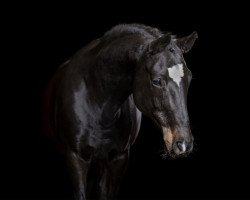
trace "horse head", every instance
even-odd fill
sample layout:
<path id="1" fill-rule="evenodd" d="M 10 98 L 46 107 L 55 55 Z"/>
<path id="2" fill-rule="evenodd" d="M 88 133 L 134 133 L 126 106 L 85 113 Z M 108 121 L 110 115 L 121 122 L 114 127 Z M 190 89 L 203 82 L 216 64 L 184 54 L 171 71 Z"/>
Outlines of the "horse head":
<path id="1" fill-rule="evenodd" d="M 165 143 L 166 151 L 170 156 L 175 157 L 186 155 L 192 151 L 193 145 L 193 137 L 191 133 L 187 108 L 187 96 L 188 90 L 192 77 L 192 73 L 187 67 L 183 54 L 189 51 L 192 47 L 198 35 L 194 32 L 188 36 L 180 38 L 176 38 L 169 33 L 164 35 L 159 38 L 152 41 L 146 45 L 137 67 L 133 85 L 133 94 L 135 103 L 140 111 L 151 118 L 162 130 Z"/>

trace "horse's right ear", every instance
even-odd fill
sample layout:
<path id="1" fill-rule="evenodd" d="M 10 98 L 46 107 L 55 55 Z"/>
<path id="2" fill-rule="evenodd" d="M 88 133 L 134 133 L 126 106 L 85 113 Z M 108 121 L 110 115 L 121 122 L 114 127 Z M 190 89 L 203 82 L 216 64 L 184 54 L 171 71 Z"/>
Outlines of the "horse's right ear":
<path id="1" fill-rule="evenodd" d="M 153 55 L 160 52 L 164 50 L 170 42 L 171 40 L 171 33 L 168 33 L 159 38 L 151 42 L 148 47 L 148 52 Z"/>
<path id="2" fill-rule="evenodd" d="M 185 53 L 189 52 L 192 47 L 193 46 L 195 42 L 198 37 L 198 35 L 196 31 L 195 31 L 189 35 L 185 37 L 176 39 L 176 43 L 182 51 L 184 53 Z"/>

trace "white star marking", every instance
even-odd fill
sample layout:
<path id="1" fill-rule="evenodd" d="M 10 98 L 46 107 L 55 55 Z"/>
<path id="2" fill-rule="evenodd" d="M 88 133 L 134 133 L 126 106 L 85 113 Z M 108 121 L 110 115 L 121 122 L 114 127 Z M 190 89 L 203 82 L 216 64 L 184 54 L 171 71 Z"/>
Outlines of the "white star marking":
<path id="1" fill-rule="evenodd" d="M 175 65 L 170 68 L 168 68 L 169 76 L 169 77 L 173 79 L 173 80 L 178 86 L 179 88 L 180 86 L 181 79 L 184 75 L 183 66 L 183 64 L 178 64 L 176 65 Z"/>

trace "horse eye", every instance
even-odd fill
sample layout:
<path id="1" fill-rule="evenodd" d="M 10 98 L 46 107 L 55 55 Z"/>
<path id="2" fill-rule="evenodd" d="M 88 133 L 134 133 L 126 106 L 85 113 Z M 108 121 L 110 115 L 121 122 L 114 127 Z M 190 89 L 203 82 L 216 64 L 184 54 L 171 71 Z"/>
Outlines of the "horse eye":
<path id="1" fill-rule="evenodd" d="M 176 51 L 172 48 L 169 48 L 169 51 L 172 53 Z"/>
<path id="2" fill-rule="evenodd" d="M 161 79 L 159 78 L 155 79 L 152 80 L 153 85 L 158 86 L 158 87 L 161 86 Z"/>

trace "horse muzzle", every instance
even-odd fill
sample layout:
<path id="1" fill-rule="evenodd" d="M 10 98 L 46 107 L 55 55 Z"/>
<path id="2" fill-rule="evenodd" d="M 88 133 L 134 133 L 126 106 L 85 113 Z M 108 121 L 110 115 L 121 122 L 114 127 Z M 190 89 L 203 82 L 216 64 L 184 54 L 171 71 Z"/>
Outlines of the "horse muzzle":
<path id="1" fill-rule="evenodd" d="M 193 147 L 193 137 L 190 132 L 188 128 L 188 131 L 187 128 L 177 128 L 172 131 L 171 129 L 166 127 L 162 127 L 163 133 L 163 137 L 164 139 L 167 152 L 170 156 L 175 157 L 184 156 L 188 154 L 192 151 Z"/>

